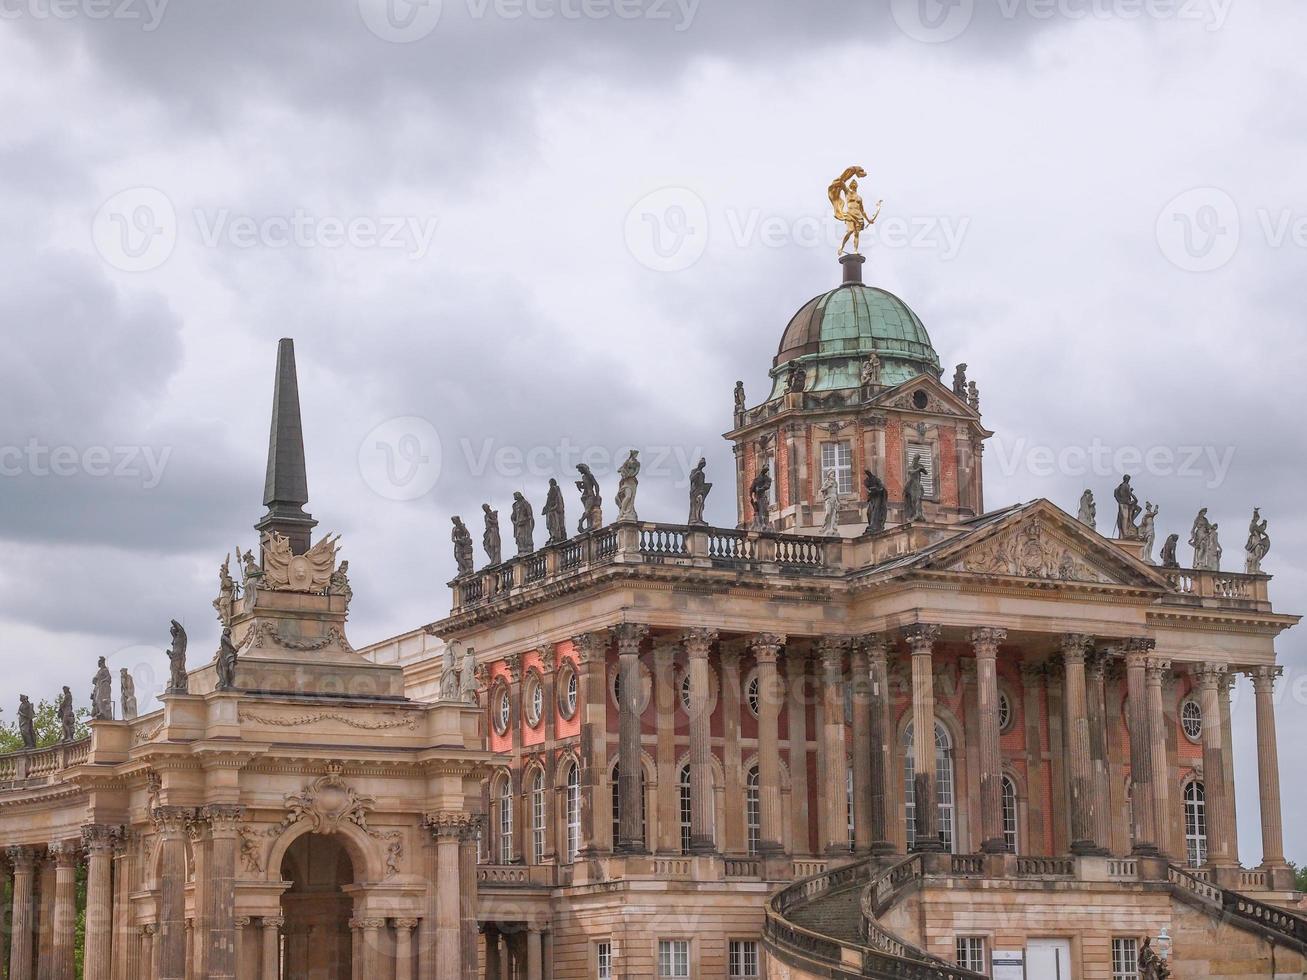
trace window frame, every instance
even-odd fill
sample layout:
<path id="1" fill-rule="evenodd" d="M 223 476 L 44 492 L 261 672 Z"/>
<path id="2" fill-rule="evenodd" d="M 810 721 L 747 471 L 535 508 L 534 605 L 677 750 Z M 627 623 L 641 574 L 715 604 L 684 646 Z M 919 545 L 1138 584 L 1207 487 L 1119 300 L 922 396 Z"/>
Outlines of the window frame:
<path id="1" fill-rule="evenodd" d="M 760 766 L 755 763 L 746 774 L 745 805 L 746 849 L 750 857 L 758 857 L 761 840 Z"/>
<path id="2" fill-rule="evenodd" d="M 1188 867 L 1195 868 L 1203 867 L 1207 863 L 1209 855 L 1209 840 L 1207 826 L 1205 782 L 1195 777 L 1185 782 L 1182 792 L 1183 822 L 1186 850 L 1186 862 Z"/>
<path id="3" fill-rule="evenodd" d="M 1012 854 L 1020 854 L 1020 823 L 1019 796 L 1016 780 L 1008 774 L 1002 774 L 1000 782 L 1000 793 L 1003 833 L 1005 843 Z M 1011 804 L 1009 809 L 1009 799 Z"/>
<path id="4" fill-rule="evenodd" d="M 1178 719 L 1183 736 L 1192 744 L 1201 744 L 1203 733 L 1203 719 L 1202 706 L 1195 698 L 1190 696 L 1182 700 L 1178 714 Z M 1191 708 L 1196 714 L 1197 731 L 1192 734 L 1187 726 L 1186 710 Z"/>
<path id="5" fill-rule="evenodd" d="M 727 954 L 728 980 L 759 980 L 761 976 L 761 950 L 760 943 L 757 939 L 729 938 L 727 945 Z M 747 972 L 751 966 L 752 972 Z"/>
<path id="6" fill-rule="evenodd" d="M 594 948 L 595 980 L 613 980 L 613 946 L 611 938 L 595 941 Z"/>
<path id="7" fill-rule="evenodd" d="M 692 943 L 690 939 L 676 938 L 674 939 L 658 939 L 657 944 L 657 977 L 661 980 L 685 980 L 692 976 Z"/>
<path id="8" fill-rule="evenodd" d="M 960 968 L 987 975 L 989 974 L 987 951 L 987 937 L 980 935 L 955 935 L 955 962 Z"/>
<path id="9" fill-rule="evenodd" d="M 914 457 L 920 457 L 923 465 L 927 468 L 927 473 L 922 480 L 924 498 L 933 502 L 939 502 L 939 476 L 934 443 L 904 442 L 904 473 L 908 472 L 910 468 Z"/>
<path id="10" fill-rule="evenodd" d="M 852 443 L 846 440 L 825 440 L 819 444 L 819 474 L 823 482 L 828 471 L 834 470 L 837 478 L 839 496 L 848 496 L 855 493 L 854 474 L 854 452 Z M 829 459 L 827 449 L 832 450 Z"/>
<path id="11" fill-rule="evenodd" d="M 940 719 L 935 718 L 936 755 L 936 783 L 937 821 L 940 835 L 947 852 L 955 854 L 957 844 L 956 821 L 956 765 L 953 753 L 953 738 L 947 727 Z M 915 737 L 913 722 L 909 721 L 900 740 L 904 751 L 903 772 L 904 781 L 903 806 L 907 842 L 910 850 L 915 842 L 915 787 L 914 782 L 915 764 L 908 736 Z"/>
<path id="12" fill-rule="evenodd" d="M 565 840 L 566 864 L 575 864 L 580 848 L 581 831 L 580 814 L 580 787 L 579 766 L 575 760 L 568 762 L 569 767 L 565 780 Z"/>
<path id="13" fill-rule="evenodd" d="M 1111 942 L 1111 964 L 1113 980 L 1141 980 L 1138 968 L 1138 940 L 1134 937 L 1113 936 Z"/>
<path id="14" fill-rule="evenodd" d="M 539 728 L 543 722 L 545 712 L 543 679 L 539 671 L 532 669 L 527 672 L 524 684 L 524 711 L 525 719 L 529 727 L 533 729 Z"/>
<path id="15" fill-rule="evenodd" d="M 543 865 L 546 845 L 547 821 L 547 795 L 545 785 L 545 775 L 542 767 L 536 766 L 533 771 L 531 784 L 532 864 Z"/>
<path id="16" fill-rule="evenodd" d="M 497 831 L 497 854 L 500 864 L 511 864 L 513 859 L 514 809 L 514 801 L 511 776 L 501 776 L 497 798 L 499 809 L 499 815 Z"/>

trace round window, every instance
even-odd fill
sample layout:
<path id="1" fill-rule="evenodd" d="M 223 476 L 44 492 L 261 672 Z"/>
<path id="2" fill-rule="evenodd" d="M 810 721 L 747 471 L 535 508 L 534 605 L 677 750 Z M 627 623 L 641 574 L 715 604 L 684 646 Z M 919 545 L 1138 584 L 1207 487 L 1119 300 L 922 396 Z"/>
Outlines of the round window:
<path id="1" fill-rule="evenodd" d="M 748 682 L 746 694 L 749 708 L 756 717 L 759 713 L 759 679 L 756 674 Z"/>
<path id="2" fill-rule="evenodd" d="M 562 682 L 560 686 L 559 699 L 560 712 L 565 720 L 570 720 L 575 716 L 578 702 L 578 679 L 575 671 L 569 663 L 562 671 Z"/>
<path id="3" fill-rule="evenodd" d="M 690 675 L 687 670 L 683 676 L 680 691 L 680 696 L 683 709 L 688 713 L 690 710 L 690 679 Z"/>
<path id="4" fill-rule="evenodd" d="M 1194 699 L 1188 699 L 1182 704 L 1180 717 L 1181 725 L 1184 734 L 1189 741 L 1196 743 L 1201 740 L 1203 727 L 1201 706 Z"/>
<path id="5" fill-rule="evenodd" d="M 511 719 L 511 698 L 506 686 L 501 684 L 495 702 L 495 726 L 498 733 L 502 736 L 508 732 Z"/>
<path id="6" fill-rule="evenodd" d="M 923 390 L 918 390 L 912 395 L 912 400 L 915 407 L 920 410 L 926 409 L 929 403 L 929 399 L 927 393 Z"/>
<path id="7" fill-rule="evenodd" d="M 543 716 L 543 686 L 538 674 L 533 673 L 528 676 L 526 688 L 527 720 L 530 726 L 534 728 L 538 726 Z"/>
<path id="8" fill-rule="evenodd" d="M 1005 692 L 1000 691 L 998 708 L 999 718 L 999 730 L 1005 732 L 1009 730 L 1014 720 L 1011 700 Z"/>

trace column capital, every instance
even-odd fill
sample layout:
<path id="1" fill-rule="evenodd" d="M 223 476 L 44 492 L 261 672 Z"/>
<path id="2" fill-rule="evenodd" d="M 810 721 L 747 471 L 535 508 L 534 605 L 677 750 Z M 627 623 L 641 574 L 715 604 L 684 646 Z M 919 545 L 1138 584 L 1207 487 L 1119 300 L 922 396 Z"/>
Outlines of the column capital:
<path id="1" fill-rule="evenodd" d="M 1023 683 L 1030 685 L 1041 683 L 1048 672 L 1046 664 L 1041 662 L 1024 661 L 1019 664 L 1019 671 L 1022 677 Z"/>
<path id="2" fill-rule="evenodd" d="M 1164 674 L 1168 673 L 1171 669 L 1172 664 L 1170 660 L 1166 658 L 1149 658 L 1145 664 L 1147 679 L 1150 684 L 1156 684 L 1160 686 Z"/>
<path id="3" fill-rule="evenodd" d="M 411 931 L 417 927 L 420 919 L 412 917 L 394 918 L 394 924 L 397 929 L 403 931 Z"/>
<path id="4" fill-rule="evenodd" d="M 860 635 L 854 639 L 854 644 L 866 652 L 873 661 L 879 658 L 883 659 L 887 657 L 890 644 L 889 640 L 883 633 L 869 633 Z"/>
<path id="5" fill-rule="evenodd" d="M 543 674 L 548 674 L 552 673 L 557 669 L 558 663 L 558 658 L 556 650 L 552 644 L 545 644 L 538 650 L 540 661 L 540 669 Z"/>
<path id="6" fill-rule="evenodd" d="M 652 651 L 652 656 L 656 667 L 671 667 L 674 663 L 679 643 L 672 641 L 662 641 L 655 644 Z"/>
<path id="7" fill-rule="evenodd" d="M 461 840 L 469 833 L 479 829 L 480 818 L 457 811 L 424 814 L 423 823 L 434 840 Z"/>
<path id="8" fill-rule="evenodd" d="M 606 655 L 609 641 L 608 631 L 593 631 L 572 636 L 570 640 L 580 662 L 586 664 L 603 661 Z"/>
<path id="9" fill-rule="evenodd" d="M 246 810 L 244 806 L 236 804 L 211 804 L 203 807 L 199 812 L 199 818 L 208 824 L 211 832 L 216 836 L 227 838 L 235 837 L 239 829 L 239 825 L 245 818 Z"/>
<path id="10" fill-rule="evenodd" d="M 781 651 L 785 646 L 787 638 L 785 634 L 767 633 L 753 634 L 748 641 L 751 650 L 759 663 L 775 663 Z"/>
<path id="11" fill-rule="evenodd" d="M 638 655 L 641 644 L 649 632 L 649 627 L 643 624 L 629 623 L 622 623 L 614 629 L 619 655 Z"/>
<path id="12" fill-rule="evenodd" d="M 1067 663 L 1083 665 L 1086 657 L 1092 648 L 1094 638 L 1088 634 L 1078 633 L 1066 633 L 1060 638 L 1059 650 L 1062 656 Z"/>
<path id="13" fill-rule="evenodd" d="M 112 853 L 120 840 L 123 829 L 119 826 L 94 824 L 82 826 L 82 837 L 83 845 L 88 853 Z"/>
<path id="14" fill-rule="evenodd" d="M 73 840 L 56 841 L 48 845 L 47 850 L 50 857 L 55 863 L 57 868 L 65 869 L 75 867 L 79 862 L 81 854 L 80 846 Z"/>
<path id="15" fill-rule="evenodd" d="M 155 807 L 150 815 L 153 822 L 165 836 L 180 836 L 186 833 L 188 828 L 194 819 L 194 808 L 172 805 L 161 805 Z"/>
<path id="16" fill-rule="evenodd" d="M 1086 655 L 1086 670 L 1089 677 L 1096 681 L 1104 679 L 1106 675 L 1109 661 L 1109 656 L 1103 649 L 1095 648 Z"/>
<path id="17" fill-rule="evenodd" d="M 716 641 L 719 635 L 717 630 L 704 627 L 696 627 L 688 630 L 681 636 L 688 655 L 691 659 L 706 658 L 709 653 L 712 643 Z"/>
<path id="18" fill-rule="evenodd" d="M 1190 670 L 1197 683 L 1201 686 L 1214 688 L 1224 679 L 1227 669 L 1225 664 L 1214 662 L 1202 662 L 1191 665 Z"/>
<path id="19" fill-rule="evenodd" d="M 1282 676 L 1284 668 L 1279 665 L 1262 665 L 1249 668 L 1246 672 L 1253 682 L 1255 692 L 1262 693 L 1264 688 L 1266 693 L 1273 692 L 1276 680 Z"/>
<path id="20" fill-rule="evenodd" d="M 285 918 L 280 914 L 275 916 L 262 916 L 261 921 L 262 927 L 266 929 L 280 929 L 284 927 L 285 923 Z M 354 920 L 351 920 L 351 927 L 354 927 Z"/>
<path id="21" fill-rule="evenodd" d="M 1125 659 L 1128 665 L 1146 666 L 1145 661 L 1156 645 L 1156 640 L 1149 638 L 1138 637 L 1126 639 L 1115 647 Z"/>
<path id="22" fill-rule="evenodd" d="M 941 632 L 941 628 L 937 625 L 927 624 L 917 624 L 903 629 L 902 636 L 909 645 L 914 656 L 929 656 L 933 651 L 933 647 Z"/>
<path id="23" fill-rule="evenodd" d="M 973 630 L 970 637 L 976 657 L 982 657 L 991 658 L 996 656 L 999 645 L 1007 638 L 1007 629 L 985 627 Z"/>
<path id="24" fill-rule="evenodd" d="M 30 872 L 34 869 L 38 859 L 38 848 L 31 846 L 16 845 L 5 848 L 5 855 L 9 863 L 16 871 L 20 870 Z"/>
<path id="25" fill-rule="evenodd" d="M 252 917 L 248 916 L 237 916 L 232 919 L 234 926 L 238 929 L 248 928 L 252 923 Z"/>
<path id="26" fill-rule="evenodd" d="M 148 939 L 153 939 L 157 931 L 157 926 L 154 924 L 144 924 L 139 927 L 139 932 L 142 937 Z"/>
<path id="27" fill-rule="evenodd" d="M 520 682 L 522 678 L 522 656 L 519 654 L 512 654 L 504 657 L 504 662 L 508 671 L 510 682 L 515 684 Z"/>
<path id="28" fill-rule="evenodd" d="M 823 665 L 837 667 L 842 666 L 843 658 L 850 648 L 850 639 L 842 636 L 821 636 L 818 641 L 817 647 L 819 656 Z"/>

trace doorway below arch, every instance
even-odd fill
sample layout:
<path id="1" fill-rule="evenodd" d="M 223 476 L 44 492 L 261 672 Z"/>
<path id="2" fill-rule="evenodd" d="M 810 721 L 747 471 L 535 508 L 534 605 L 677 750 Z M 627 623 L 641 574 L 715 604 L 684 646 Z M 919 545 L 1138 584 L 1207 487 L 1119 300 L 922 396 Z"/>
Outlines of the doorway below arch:
<path id="1" fill-rule="evenodd" d="M 285 921 L 282 957 L 283 963 L 282 976 L 306 980 L 352 980 L 352 949 L 350 924 L 353 902 L 344 889 L 355 881 L 353 863 L 339 838 L 307 833 L 293 842 L 282 859 L 282 879 L 292 884 L 282 896 L 282 908 Z"/>

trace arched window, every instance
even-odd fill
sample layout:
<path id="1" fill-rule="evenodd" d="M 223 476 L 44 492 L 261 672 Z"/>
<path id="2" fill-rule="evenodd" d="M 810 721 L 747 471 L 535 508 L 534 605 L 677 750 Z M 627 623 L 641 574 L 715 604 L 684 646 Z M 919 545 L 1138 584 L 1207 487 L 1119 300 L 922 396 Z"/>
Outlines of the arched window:
<path id="1" fill-rule="evenodd" d="M 1188 864 L 1192 867 L 1200 867 L 1207 862 L 1207 841 L 1205 811 L 1205 785 L 1197 780 L 1191 780 L 1184 788 L 1184 812 L 1185 834 Z"/>
<path id="2" fill-rule="evenodd" d="M 691 849 L 692 805 L 690 767 L 688 763 L 681 768 L 678 779 L 679 795 L 679 817 L 681 833 L 681 849 L 683 854 L 689 854 Z"/>
<path id="3" fill-rule="evenodd" d="M 498 858 L 500 864 L 512 863 L 513 855 L 513 799 L 511 779 L 506 776 L 501 778 L 497 798 L 499 812 L 498 817 Z"/>
<path id="4" fill-rule="evenodd" d="M 952 852 L 955 846 L 954 831 L 954 769 L 952 741 L 944 725 L 936 720 L 935 727 L 936 757 L 936 793 L 938 808 L 938 830 L 946 851 Z M 915 776 L 913 752 L 913 726 L 910 721 L 903 735 L 904 759 L 904 786 L 905 816 L 908 846 L 912 847 L 915 842 Z"/>
<path id="5" fill-rule="evenodd" d="M 531 785 L 532 841 L 532 863 L 538 865 L 544 863 L 546 824 L 546 800 L 544 771 L 537 767 L 533 773 Z"/>
<path id="6" fill-rule="evenodd" d="M 760 839 L 760 812 L 759 767 L 755 765 L 748 772 L 746 784 L 745 812 L 748 850 L 749 856 L 757 855 Z"/>
<path id="7" fill-rule="evenodd" d="M 574 863 L 580 847 L 580 787 L 578 766 L 573 762 L 569 767 L 566 780 L 565 812 L 566 834 L 566 863 Z"/>
<path id="8" fill-rule="evenodd" d="M 1020 852 L 1019 845 L 1017 795 L 1015 781 L 1010 776 L 1003 776 L 1001 783 L 1001 798 L 1004 841 L 1008 851 L 1015 854 Z"/>
<path id="9" fill-rule="evenodd" d="M 613 826 L 613 841 L 615 845 L 621 838 L 620 830 L 621 810 L 620 787 L 620 764 L 615 764 L 612 770 L 612 804 Z M 647 843 L 647 820 L 646 781 L 643 767 L 640 767 L 640 776 L 641 836 Z"/>

